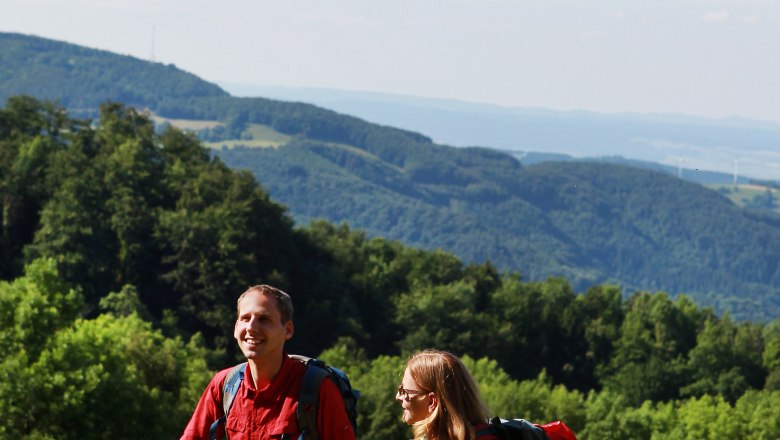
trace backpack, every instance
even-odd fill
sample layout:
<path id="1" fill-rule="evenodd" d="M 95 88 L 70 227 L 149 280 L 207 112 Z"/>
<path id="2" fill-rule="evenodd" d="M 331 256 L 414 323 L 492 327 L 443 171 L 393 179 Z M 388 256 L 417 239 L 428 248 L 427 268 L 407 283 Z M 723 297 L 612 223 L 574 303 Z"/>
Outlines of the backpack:
<path id="1" fill-rule="evenodd" d="M 327 365 L 322 360 L 299 355 L 289 355 L 289 357 L 306 365 L 307 369 L 304 375 L 296 409 L 296 416 L 300 432 L 299 440 L 319 440 L 319 435 L 317 431 L 317 414 L 320 384 L 327 377 L 336 385 L 343 398 L 347 415 L 356 434 L 357 430 L 357 402 L 360 396 L 359 391 L 352 388 L 350 381 L 344 372 L 338 368 Z M 210 430 L 210 439 L 215 440 L 218 425 L 226 419 L 235 396 L 243 380 L 247 363 L 245 362 L 234 367 L 226 376 L 223 386 L 223 405 L 224 415 L 212 424 Z"/>
<path id="2" fill-rule="evenodd" d="M 501 440 L 577 440 L 575 435 L 562 421 L 554 421 L 543 425 L 533 424 L 523 419 L 518 419 L 506 420 L 495 417 L 490 420 L 489 427 L 481 430 L 477 432 L 477 436 L 491 434 L 495 435 Z"/>

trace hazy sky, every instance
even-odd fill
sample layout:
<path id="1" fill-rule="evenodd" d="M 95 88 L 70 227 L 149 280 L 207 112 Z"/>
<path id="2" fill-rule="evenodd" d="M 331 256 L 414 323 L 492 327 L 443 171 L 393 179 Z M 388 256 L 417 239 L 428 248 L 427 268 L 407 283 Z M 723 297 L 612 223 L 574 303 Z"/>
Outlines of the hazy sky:
<path id="1" fill-rule="evenodd" d="M 780 0 L 662 0 L 632 1 L 568 0 L 273 0 L 0 0 L 0 31 L 31 34 L 172 64 L 210 81 L 267 85 L 302 86 L 385 92 L 493 103 L 509 106 L 618 112 L 625 111 L 679 113 L 717 117 L 739 116 L 780 122 Z"/>

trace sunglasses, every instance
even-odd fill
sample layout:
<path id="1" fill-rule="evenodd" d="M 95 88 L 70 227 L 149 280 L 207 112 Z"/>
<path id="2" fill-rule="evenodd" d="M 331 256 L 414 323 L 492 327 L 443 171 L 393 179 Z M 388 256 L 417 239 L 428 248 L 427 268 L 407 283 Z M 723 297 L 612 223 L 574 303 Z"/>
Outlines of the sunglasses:
<path id="1" fill-rule="evenodd" d="M 426 394 L 429 392 L 417 390 L 404 389 L 402 383 L 398 388 L 397 392 L 400 397 L 408 402 L 413 396 L 418 395 Z"/>

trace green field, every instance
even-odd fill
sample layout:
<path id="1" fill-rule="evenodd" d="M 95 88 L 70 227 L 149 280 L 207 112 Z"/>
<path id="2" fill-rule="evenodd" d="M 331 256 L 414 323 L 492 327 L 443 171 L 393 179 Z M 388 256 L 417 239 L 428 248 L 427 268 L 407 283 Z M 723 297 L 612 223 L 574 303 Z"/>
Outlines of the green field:
<path id="1" fill-rule="evenodd" d="M 278 147 L 287 143 L 291 138 L 291 136 L 278 132 L 269 126 L 261 124 L 247 124 L 247 128 L 242 134 L 242 139 L 229 139 L 216 142 L 204 142 L 204 146 L 214 149 L 225 148 L 233 148 L 237 146 L 256 148 Z M 225 124 L 216 120 L 195 120 L 166 118 L 155 114 L 150 114 L 150 118 L 157 124 L 168 123 L 173 126 L 184 131 L 196 131 L 208 128 L 214 128 Z"/>
<path id="2" fill-rule="evenodd" d="M 204 142 L 205 147 L 216 149 L 221 148 L 233 148 L 239 146 L 253 148 L 266 148 L 270 147 L 275 148 L 286 144 L 292 137 L 276 131 L 272 128 L 266 125 L 258 124 L 248 124 L 246 129 L 243 133 L 244 139 L 231 139 L 214 142 Z"/>
<path id="3" fill-rule="evenodd" d="M 169 123 L 170 125 L 182 130 L 195 131 L 207 128 L 213 128 L 222 124 L 221 122 L 214 120 L 190 120 L 166 118 L 150 112 L 149 117 L 156 124 Z"/>
<path id="4" fill-rule="evenodd" d="M 741 207 L 748 207 L 760 209 L 767 209 L 775 212 L 780 213 L 780 189 L 765 186 L 752 184 L 741 184 L 739 185 L 709 185 L 707 186 L 721 193 L 727 197 L 734 203 Z"/>

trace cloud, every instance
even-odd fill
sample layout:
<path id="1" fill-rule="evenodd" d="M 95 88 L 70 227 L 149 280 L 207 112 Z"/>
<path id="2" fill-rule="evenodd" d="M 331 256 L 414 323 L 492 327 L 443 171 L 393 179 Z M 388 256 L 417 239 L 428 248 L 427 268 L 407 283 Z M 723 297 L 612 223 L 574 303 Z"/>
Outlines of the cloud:
<path id="1" fill-rule="evenodd" d="M 706 13 L 705 13 L 702 19 L 706 22 L 720 22 L 724 21 L 728 18 L 729 14 L 727 11 L 711 11 Z"/>

